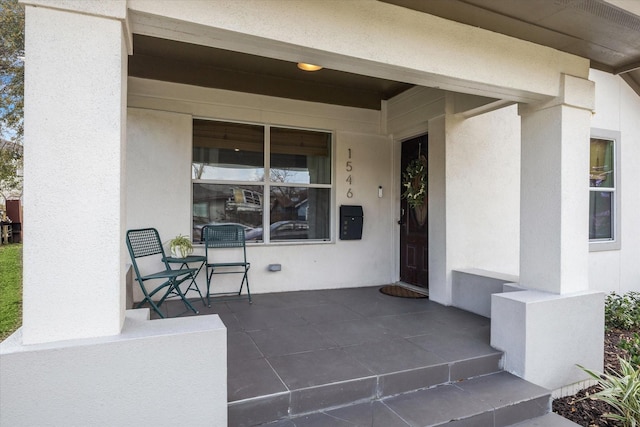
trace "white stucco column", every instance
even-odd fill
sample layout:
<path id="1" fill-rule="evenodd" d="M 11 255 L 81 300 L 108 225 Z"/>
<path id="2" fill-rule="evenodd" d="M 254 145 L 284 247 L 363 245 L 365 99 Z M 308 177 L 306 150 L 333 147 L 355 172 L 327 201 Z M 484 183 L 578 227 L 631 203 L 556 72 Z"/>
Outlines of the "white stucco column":
<path id="1" fill-rule="evenodd" d="M 451 305 L 451 268 L 449 260 L 449 252 L 450 246 L 447 245 L 447 230 L 446 147 L 446 120 L 444 114 L 429 121 L 428 166 L 429 173 L 428 188 L 428 200 L 429 218 L 428 223 L 429 283 L 430 299 L 445 305 Z"/>
<path id="2" fill-rule="evenodd" d="M 23 343 L 28 344 L 119 334 L 124 319 L 125 257 L 123 253 L 124 167 L 127 60 L 126 1 L 100 2 L 89 1 L 55 2 L 44 0 L 26 0 L 25 177 L 24 286 Z"/>
<path id="3" fill-rule="evenodd" d="M 591 81 L 562 74 L 560 95 L 549 103 L 521 106 L 519 111 L 522 124 L 520 232 L 520 285 L 527 288 L 562 294 L 588 289 L 588 180 L 590 119 L 594 106 L 594 85 Z"/>
<path id="4" fill-rule="evenodd" d="M 517 292 L 493 293 L 491 304 L 491 345 L 505 352 L 504 369 L 535 383 L 553 390 L 581 382 L 588 376 L 575 365 L 601 370 L 604 338 L 604 297 L 602 293 L 588 291 L 588 181 L 590 116 L 594 105 L 594 85 L 590 81 L 561 74 L 560 95 L 548 103 L 520 107 L 522 143 L 521 161 L 520 244 L 520 287 L 527 289 Z"/>

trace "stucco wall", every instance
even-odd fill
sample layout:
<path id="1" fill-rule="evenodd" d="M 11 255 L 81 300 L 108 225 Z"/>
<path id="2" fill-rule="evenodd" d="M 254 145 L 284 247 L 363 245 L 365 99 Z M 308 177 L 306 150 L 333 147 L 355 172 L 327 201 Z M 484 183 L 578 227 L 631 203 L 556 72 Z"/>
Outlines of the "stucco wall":
<path id="1" fill-rule="evenodd" d="M 451 269 L 477 268 L 511 274 L 518 274 L 519 262 L 520 121 L 515 105 L 466 119 L 451 113 L 454 99 L 441 90 L 416 87 L 390 100 L 387 105 L 388 130 L 397 142 L 428 131 L 429 135 L 429 284 L 431 298 L 445 304 L 451 304 Z M 445 108 L 448 102 L 450 107 L 445 116 Z"/>
<path id="2" fill-rule="evenodd" d="M 390 138 L 379 134 L 380 112 L 316 104 L 136 79 L 130 79 L 128 127 L 127 174 L 127 228 L 150 226 L 157 227 L 164 242 L 179 233 L 188 234 L 191 229 L 191 117 L 222 119 L 330 130 L 334 132 L 334 206 L 332 232 L 333 241 L 329 243 L 279 244 L 251 244 L 248 248 L 248 256 L 252 265 L 250 273 L 251 289 L 254 293 L 383 284 L 393 281 L 394 267 L 393 244 L 395 193 L 391 187 L 393 152 Z M 342 241 L 338 239 L 336 222 L 341 204 L 363 205 L 364 227 L 362 240 Z M 218 277 L 216 291 L 236 290 L 238 278 L 232 275 Z M 347 149 L 352 153 L 352 186 L 346 183 Z M 273 263 L 282 263 L 282 272 L 267 272 L 267 266 Z M 378 197 L 378 186 L 383 186 L 383 198 Z M 353 198 L 346 197 L 348 186 L 352 189 Z M 204 288 L 204 273 L 199 278 Z M 140 292 L 134 287 L 137 297 Z"/>
<path id="3" fill-rule="evenodd" d="M 331 106 L 166 83 L 130 78 L 127 155 L 128 205 L 127 228 L 155 225 L 165 241 L 178 233 L 187 234 L 191 228 L 190 205 L 191 116 L 326 129 L 335 131 L 335 208 L 333 220 L 338 218 L 340 204 L 362 204 L 365 214 L 363 241 L 340 241 L 334 228 L 332 243 L 287 245 L 252 245 L 249 250 L 252 266 L 250 275 L 253 293 L 382 284 L 398 280 L 398 232 L 397 221 L 399 201 L 399 149 L 402 139 L 428 130 L 428 120 L 444 113 L 444 92 L 425 88 L 417 88 L 389 102 L 387 110 L 388 126 L 383 125 L 381 113 L 351 108 Z M 431 258 L 435 264 L 430 286 L 437 301 L 450 304 L 450 268 L 479 268 L 513 274 L 518 272 L 519 153 L 519 119 L 515 107 L 509 107 L 468 119 L 448 117 L 448 139 L 442 153 L 444 157 L 432 163 L 434 182 L 443 188 L 430 190 L 446 194 L 438 207 L 447 208 L 447 222 L 442 215 L 431 215 Z M 352 150 L 353 199 L 346 198 L 345 164 L 348 149 Z M 267 264 L 282 263 L 282 272 L 267 272 Z M 434 179 L 437 173 L 446 173 L 446 183 Z M 433 144 L 445 143 L 443 139 L 433 135 Z M 383 198 L 378 198 L 377 187 L 383 186 Z M 222 290 L 232 289 L 236 284 L 225 283 Z M 387 126 L 390 137 L 380 135 Z"/>
<path id="4" fill-rule="evenodd" d="M 128 228 L 149 225 L 158 227 L 164 239 L 190 230 L 190 192 L 189 165 L 192 116 L 327 129 L 335 132 L 335 221 L 340 204 L 362 204 L 366 214 L 363 241 L 345 242 L 338 240 L 334 225 L 334 242 L 327 244 L 286 245 L 254 245 L 249 252 L 253 264 L 251 275 L 254 292 L 263 292 L 381 284 L 398 280 L 397 216 L 400 140 L 428 129 L 428 120 L 439 115 L 437 109 L 444 108 L 443 92 L 419 88 L 388 102 L 387 123 L 379 112 L 258 96 L 130 78 L 127 170 L 128 184 Z M 447 115 L 447 138 L 442 160 L 433 164 L 432 174 L 446 173 L 446 187 L 441 189 L 447 218 L 432 214 L 431 257 L 435 262 L 431 285 L 435 298 L 444 303 L 450 303 L 450 269 L 479 268 L 515 275 L 519 274 L 520 118 L 514 105 L 468 119 Z M 636 290 L 640 288 L 640 268 L 635 261 L 640 251 L 640 225 L 633 213 L 640 210 L 640 194 L 634 184 L 640 181 L 640 168 L 636 166 L 640 158 L 639 126 L 632 113 L 639 110 L 637 97 L 620 78 L 593 71 L 592 79 L 596 81 L 596 112 L 592 119 L 592 127 L 622 131 L 621 179 L 623 244 L 621 250 L 590 253 L 590 288 L 596 290 Z M 344 167 L 348 147 L 354 154 L 354 199 L 346 199 Z M 282 263 L 282 272 L 268 273 L 265 267 L 271 263 Z M 165 167 L 146 170 L 149 161 L 165 163 Z M 384 198 L 377 198 L 377 185 L 383 185 Z M 431 134 L 433 143 L 445 141 Z"/>
<path id="5" fill-rule="evenodd" d="M 515 105 L 465 120 L 454 120 L 448 129 L 447 152 L 447 229 L 450 234 L 447 242 L 453 249 L 449 253 L 451 269 L 476 268 L 514 275 L 518 273 L 519 266 L 520 152 L 520 122 Z"/>
<path id="6" fill-rule="evenodd" d="M 450 188 L 458 188 L 455 198 L 458 208 L 454 210 L 451 203 L 447 202 L 447 231 L 454 219 L 459 226 L 452 230 L 457 249 L 452 254 L 456 259 L 452 268 L 479 268 L 517 275 L 519 271 L 518 253 L 519 243 L 518 219 L 519 215 L 520 119 L 514 106 L 466 120 L 461 125 L 468 136 L 447 144 L 447 158 L 453 161 L 458 171 L 447 173 Z M 607 251 L 592 251 L 589 255 L 589 288 L 593 290 L 624 292 L 640 290 L 640 221 L 640 124 L 637 118 L 640 113 L 640 97 L 619 77 L 592 69 L 590 77 L 596 84 L 596 108 L 591 120 L 591 127 L 621 132 L 620 150 L 621 248 Z M 471 215 L 465 207 L 480 206 L 479 200 L 484 200 L 481 209 Z M 481 227 L 486 223 L 494 227 Z M 486 167 L 492 164 L 498 167 Z"/>
<path id="7" fill-rule="evenodd" d="M 438 174 L 446 175 L 447 187 L 430 188 L 432 202 L 437 197 L 437 206 L 432 206 L 430 220 L 432 224 L 430 239 L 433 281 L 449 280 L 445 277 L 450 269 L 479 268 L 515 275 L 519 275 L 520 159 L 520 119 L 515 106 L 459 121 L 454 118 L 456 132 L 438 138 L 431 129 L 430 139 L 432 143 L 447 144 L 433 153 L 442 157 L 431 165 L 431 182 L 438 186 L 445 186 Z M 596 108 L 591 120 L 591 128 L 619 131 L 621 135 L 620 173 L 621 219 L 622 244 L 619 250 L 591 252 L 589 256 L 589 287 L 593 290 L 625 292 L 631 290 L 640 291 L 640 220 L 640 148 L 640 99 L 621 78 L 592 69 L 590 77 L 596 84 Z M 428 127 L 425 123 L 438 114 L 428 107 L 441 103 L 443 96 L 435 96 L 434 90 L 423 88 L 407 92 L 389 102 L 389 132 L 402 136 L 415 134 L 416 130 Z M 438 209 L 444 209 L 443 215 L 437 215 Z M 444 251 L 435 248 L 454 248 Z"/>
<path id="8" fill-rule="evenodd" d="M 22 345 L 22 328 L 0 344 L 0 426 L 51 426 L 128 426 L 149 425 L 227 426 L 227 350 L 226 329 L 219 317 L 214 315 L 155 320 L 149 320 L 149 309 L 128 310 L 121 334 L 105 337 L 87 338 L 32 345 Z"/>
<path id="9" fill-rule="evenodd" d="M 640 213 L 640 119 L 640 97 L 619 77 L 591 69 L 590 79 L 596 82 L 596 108 L 591 121 L 591 128 L 620 131 L 620 172 L 619 195 L 621 199 L 621 248 L 607 251 L 589 252 L 589 274 L 590 288 L 596 290 L 623 292 L 634 290 L 640 292 Z"/>

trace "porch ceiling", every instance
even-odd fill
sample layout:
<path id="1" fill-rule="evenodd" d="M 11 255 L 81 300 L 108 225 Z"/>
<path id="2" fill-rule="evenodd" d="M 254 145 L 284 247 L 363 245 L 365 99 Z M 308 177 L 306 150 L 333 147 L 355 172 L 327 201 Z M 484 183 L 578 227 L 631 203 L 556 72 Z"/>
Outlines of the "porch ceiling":
<path id="1" fill-rule="evenodd" d="M 250 93 L 377 110 L 381 109 L 381 100 L 387 100 L 412 87 L 410 84 L 327 69 L 314 72 L 305 72 L 298 69 L 295 63 L 254 55 L 164 39 L 134 34 L 134 55 L 129 57 L 129 75 L 137 77 Z"/>
<path id="2" fill-rule="evenodd" d="M 500 1 L 492 0 L 379 0 L 386 3 L 393 4 L 510 36 L 590 59 L 592 68 L 619 75 L 640 95 L 640 0 L 519 0 Z"/>
<path id="3" fill-rule="evenodd" d="M 493 0 L 379 0 L 388 3 L 485 29 L 550 47 L 590 59 L 592 68 L 620 75 L 640 96 L 640 3 L 627 0 L 525 0 L 497 1 Z M 129 57 L 129 75 L 137 77 L 250 93 L 378 110 L 382 107 L 380 100 L 387 100 L 412 87 L 411 84 L 327 69 L 316 72 L 301 72 L 294 63 L 265 57 L 153 37 L 134 34 L 134 55 Z"/>

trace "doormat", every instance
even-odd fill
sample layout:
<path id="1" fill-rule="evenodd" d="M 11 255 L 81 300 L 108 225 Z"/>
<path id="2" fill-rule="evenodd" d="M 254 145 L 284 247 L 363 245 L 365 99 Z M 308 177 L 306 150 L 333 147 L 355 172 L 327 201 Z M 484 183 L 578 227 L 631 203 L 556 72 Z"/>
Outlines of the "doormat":
<path id="1" fill-rule="evenodd" d="M 401 286 L 393 285 L 386 285 L 379 289 L 381 293 L 388 295 L 397 297 L 410 298 L 428 298 L 428 296 L 421 293 L 416 292 Z"/>

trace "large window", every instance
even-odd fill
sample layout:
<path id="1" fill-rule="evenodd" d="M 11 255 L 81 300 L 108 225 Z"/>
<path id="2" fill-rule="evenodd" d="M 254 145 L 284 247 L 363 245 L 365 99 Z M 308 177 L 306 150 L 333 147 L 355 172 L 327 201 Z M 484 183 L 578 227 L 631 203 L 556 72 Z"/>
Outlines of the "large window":
<path id="1" fill-rule="evenodd" d="M 612 136 L 612 132 L 593 132 L 590 141 L 590 160 L 589 181 L 590 185 L 589 202 L 589 236 L 590 242 L 600 244 L 619 243 L 619 199 L 618 182 L 617 139 Z M 615 249 L 610 245 L 592 245 L 592 249 Z"/>
<path id="2" fill-rule="evenodd" d="M 327 132 L 195 119 L 193 123 L 193 156 L 192 171 L 193 193 L 193 241 L 200 242 L 202 227 L 209 224 L 235 223 L 245 227 L 247 239 L 251 241 L 273 242 L 280 241 L 330 241 L 330 223 L 332 179 L 331 162 L 332 134 Z"/>

